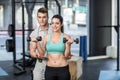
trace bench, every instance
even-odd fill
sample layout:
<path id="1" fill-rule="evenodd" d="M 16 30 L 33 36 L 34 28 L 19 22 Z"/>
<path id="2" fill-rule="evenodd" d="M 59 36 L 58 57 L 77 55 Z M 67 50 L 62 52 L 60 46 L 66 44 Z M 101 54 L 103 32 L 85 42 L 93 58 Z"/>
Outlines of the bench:
<path id="1" fill-rule="evenodd" d="M 71 77 L 71 80 L 78 80 L 82 75 L 82 61 L 83 63 L 82 57 L 76 56 L 72 56 L 71 59 L 68 60 L 69 65 L 69 69 Z"/>

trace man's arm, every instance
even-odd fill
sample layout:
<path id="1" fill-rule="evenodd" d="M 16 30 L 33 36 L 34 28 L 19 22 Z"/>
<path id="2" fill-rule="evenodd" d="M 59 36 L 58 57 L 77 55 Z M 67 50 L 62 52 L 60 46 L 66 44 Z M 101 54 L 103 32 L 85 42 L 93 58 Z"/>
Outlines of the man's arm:
<path id="1" fill-rule="evenodd" d="M 42 45 L 41 45 L 37 43 L 37 47 L 39 54 L 41 58 L 45 55 L 46 51 L 46 43 L 48 35 L 46 35 L 43 40 Z"/>
<path id="2" fill-rule="evenodd" d="M 29 49 L 30 47 L 30 53 L 31 57 L 36 58 L 37 58 L 36 47 L 37 49 L 36 44 L 36 43 L 31 41 L 30 44 Z"/>
<path id="3" fill-rule="evenodd" d="M 36 56 L 40 55 L 36 52 L 37 48 L 37 44 L 36 46 L 37 39 L 36 41 L 37 33 L 38 29 L 37 28 L 33 31 L 32 32 L 30 35 L 31 40 L 30 43 L 29 47 L 30 51 L 30 53 L 31 57 L 35 58 L 39 58 Z"/>

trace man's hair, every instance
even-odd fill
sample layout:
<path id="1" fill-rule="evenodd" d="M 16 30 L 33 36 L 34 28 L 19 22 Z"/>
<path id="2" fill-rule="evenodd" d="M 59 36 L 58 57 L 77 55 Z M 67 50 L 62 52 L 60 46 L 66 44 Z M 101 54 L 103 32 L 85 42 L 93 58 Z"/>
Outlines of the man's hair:
<path id="1" fill-rule="evenodd" d="M 48 12 L 47 8 L 41 7 L 43 8 L 39 8 L 37 14 L 40 12 L 41 13 L 46 13 L 48 17 Z"/>

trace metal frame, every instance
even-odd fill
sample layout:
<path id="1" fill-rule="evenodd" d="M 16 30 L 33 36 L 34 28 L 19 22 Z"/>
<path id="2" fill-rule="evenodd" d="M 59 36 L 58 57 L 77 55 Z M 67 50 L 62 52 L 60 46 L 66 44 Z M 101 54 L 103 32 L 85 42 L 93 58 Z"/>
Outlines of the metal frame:
<path id="1" fill-rule="evenodd" d="M 25 43 L 24 38 L 25 40 L 25 35 L 23 34 L 25 34 L 24 30 L 25 32 L 24 23 L 25 23 L 24 16 L 24 4 L 22 3 L 44 3 L 44 5 L 47 9 L 48 7 L 47 3 L 48 5 L 48 0 L 44 0 L 44 2 L 15 2 L 15 0 L 12 0 L 12 23 L 14 27 L 13 26 L 14 32 L 14 36 L 12 37 L 13 39 L 14 45 L 13 58 L 13 62 L 16 68 L 17 68 L 21 71 L 13 74 L 18 75 L 25 73 L 26 72 L 25 67 Z M 20 63 L 16 61 L 16 36 L 15 31 L 19 31 L 19 30 L 16 30 L 15 27 L 15 4 L 17 3 L 21 3 L 22 7 L 22 30 L 21 29 L 20 31 L 22 31 L 22 43 L 23 51 L 22 50 L 23 55 L 23 59 L 22 64 L 23 62 L 23 67 L 19 66 L 20 65 L 16 63 Z M 58 12 L 60 16 L 61 14 L 61 7 L 58 1 L 59 0 L 55 0 L 58 7 Z"/>
<path id="2" fill-rule="evenodd" d="M 119 71 L 119 25 L 120 27 L 119 20 L 119 0 L 117 0 L 117 32 L 118 30 L 117 37 L 117 71 Z"/>
<path id="3" fill-rule="evenodd" d="M 24 15 L 24 4 L 22 3 L 34 3 L 32 2 L 15 2 L 15 0 L 12 0 L 12 23 L 14 26 L 13 30 L 14 28 L 14 34 L 13 39 L 14 45 L 13 58 L 14 65 L 18 70 L 19 68 L 19 72 L 16 72 L 13 74 L 18 75 L 22 74 L 26 72 L 25 67 L 25 40 L 24 42 L 25 38 L 25 34 L 24 36 L 25 32 L 23 31 L 25 31 L 24 22 L 25 24 Z M 22 48 L 23 46 L 22 50 L 23 48 L 22 54 L 23 52 L 23 59 L 22 64 L 23 62 L 23 67 L 19 66 L 19 64 L 16 64 L 20 62 L 16 61 L 16 40 L 15 29 L 16 31 L 15 26 L 15 3 L 21 3 L 22 7 Z M 47 0 L 44 1 L 46 2 L 35 2 L 38 3 L 44 3 L 46 8 L 47 6 Z"/>
<path id="4" fill-rule="evenodd" d="M 55 0 L 58 7 L 58 12 L 59 10 L 58 14 L 61 15 L 61 7 L 58 1 L 59 0 Z"/>

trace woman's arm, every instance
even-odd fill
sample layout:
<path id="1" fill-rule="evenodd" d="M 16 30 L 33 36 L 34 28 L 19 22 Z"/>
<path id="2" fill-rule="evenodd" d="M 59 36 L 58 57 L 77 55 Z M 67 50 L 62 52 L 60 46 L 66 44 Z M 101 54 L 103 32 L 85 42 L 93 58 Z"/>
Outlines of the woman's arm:
<path id="1" fill-rule="evenodd" d="M 71 56 L 71 44 L 75 41 L 72 39 L 71 38 L 69 35 L 65 34 L 65 38 L 68 40 L 65 44 L 65 46 L 66 46 L 64 55 L 66 58 L 70 58 Z"/>

